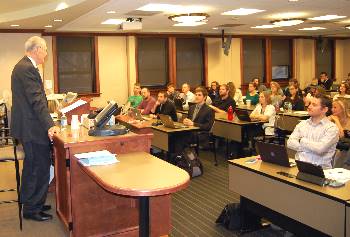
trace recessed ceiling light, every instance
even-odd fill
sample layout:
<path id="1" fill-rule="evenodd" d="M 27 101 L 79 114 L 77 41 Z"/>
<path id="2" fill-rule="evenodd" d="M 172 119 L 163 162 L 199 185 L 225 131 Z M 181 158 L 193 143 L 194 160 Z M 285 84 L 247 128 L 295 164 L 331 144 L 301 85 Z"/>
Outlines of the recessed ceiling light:
<path id="1" fill-rule="evenodd" d="M 323 15 L 325 16 L 321 16 L 310 18 L 307 19 L 312 20 L 320 20 L 324 21 L 327 20 L 331 20 L 345 18 L 346 16 L 330 15 Z"/>
<path id="2" fill-rule="evenodd" d="M 202 25 L 207 24 L 206 22 L 202 21 L 198 22 L 182 22 L 174 24 L 173 26 L 187 26 L 185 27 L 190 26 L 198 26 Z"/>
<path id="3" fill-rule="evenodd" d="M 47 25 L 44 27 L 48 28 L 52 28 L 53 26 L 51 25 Z"/>
<path id="4" fill-rule="evenodd" d="M 350 24 L 349 26 L 345 26 L 345 28 L 350 30 Z"/>
<path id="5" fill-rule="evenodd" d="M 327 28 L 321 27 L 308 27 L 310 28 L 305 28 L 299 29 L 297 30 L 305 31 L 309 31 L 322 30 Z"/>
<path id="6" fill-rule="evenodd" d="M 144 11 L 156 11 L 168 13 L 173 14 L 179 14 L 195 12 L 206 12 L 210 10 L 211 9 L 205 6 L 191 5 L 185 5 L 165 4 L 159 4 L 151 3 L 146 5 L 145 5 L 135 10 Z"/>
<path id="7" fill-rule="evenodd" d="M 266 10 L 254 9 L 248 9 L 244 8 L 240 8 L 238 9 L 232 10 L 221 13 L 221 15 L 234 15 L 238 16 L 247 15 L 253 14 L 265 11 Z"/>
<path id="8" fill-rule="evenodd" d="M 281 26 L 273 25 L 258 25 L 260 26 L 255 26 L 250 28 L 257 29 L 267 29 L 280 27 Z"/>
<path id="9" fill-rule="evenodd" d="M 15 24 L 13 24 L 9 26 L 13 27 L 19 27 L 21 25 Z"/>
<path id="10" fill-rule="evenodd" d="M 101 23 L 101 24 L 114 25 L 118 25 L 126 21 L 126 19 L 109 19 L 107 20 L 106 20 L 102 22 Z"/>
<path id="11" fill-rule="evenodd" d="M 281 32 L 285 30 L 279 29 L 281 30 L 277 30 Z"/>
<path id="12" fill-rule="evenodd" d="M 217 27 L 215 27 L 211 29 L 215 30 L 218 30 L 220 28 Z"/>
<path id="13" fill-rule="evenodd" d="M 105 12 L 108 14 L 115 14 L 117 12 L 112 10 L 110 11 Z"/>
<path id="14" fill-rule="evenodd" d="M 300 0 L 287 0 L 290 2 L 298 2 Z"/>
<path id="15" fill-rule="evenodd" d="M 302 19 L 283 19 L 281 20 L 271 21 L 272 24 L 277 25 L 282 27 L 283 26 L 292 26 L 300 24 L 304 22 L 306 20 Z"/>
<path id="16" fill-rule="evenodd" d="M 284 19 L 299 18 L 303 18 L 308 14 L 305 12 L 286 12 L 282 13 L 279 13 L 271 15 L 268 16 L 269 19 Z"/>
<path id="17" fill-rule="evenodd" d="M 54 22 L 62 22 L 64 20 L 60 19 L 54 19 Z"/>
<path id="18" fill-rule="evenodd" d="M 62 2 L 58 4 L 55 10 L 56 11 L 64 10 L 65 9 L 69 7 L 67 3 L 63 2 Z"/>

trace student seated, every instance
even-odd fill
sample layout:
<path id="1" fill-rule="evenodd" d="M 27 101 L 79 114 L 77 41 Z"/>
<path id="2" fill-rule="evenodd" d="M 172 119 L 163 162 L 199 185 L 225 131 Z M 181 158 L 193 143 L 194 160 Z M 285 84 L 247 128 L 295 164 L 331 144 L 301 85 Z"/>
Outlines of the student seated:
<path id="1" fill-rule="evenodd" d="M 271 95 L 271 104 L 275 106 L 275 107 L 279 107 L 281 106 L 282 102 L 285 98 L 285 97 L 282 90 L 277 82 L 272 82 L 270 83 Z"/>
<path id="2" fill-rule="evenodd" d="M 268 135 L 274 135 L 274 129 L 275 117 L 276 113 L 275 108 L 271 103 L 271 101 L 270 92 L 266 91 L 264 91 L 260 93 L 259 98 L 259 104 L 257 104 L 255 108 L 250 115 L 251 120 L 256 121 L 262 121 L 267 122 L 262 125 L 260 132 L 263 129 L 265 129 L 265 134 Z"/>
<path id="3" fill-rule="evenodd" d="M 218 99 L 220 98 L 219 92 L 219 88 L 220 86 L 218 82 L 217 81 L 213 81 L 211 84 L 211 86 L 208 92 L 208 96 L 210 97 L 213 102 Z"/>
<path id="4" fill-rule="evenodd" d="M 151 109 L 153 108 L 156 102 L 156 101 L 150 94 L 150 92 L 148 88 L 142 88 L 141 92 L 143 99 L 139 106 L 138 105 L 138 109 L 140 109 L 142 115 L 147 115 L 151 113 Z"/>
<path id="5" fill-rule="evenodd" d="M 325 72 L 321 72 L 319 77 L 318 84 L 319 86 L 323 86 L 326 90 L 330 90 L 333 84 L 333 80 L 331 79 L 329 79 L 328 74 Z"/>
<path id="6" fill-rule="evenodd" d="M 188 126 L 194 126 L 198 127 L 202 130 L 209 131 L 211 128 L 213 124 L 214 120 L 214 112 L 205 102 L 205 100 L 207 96 L 207 90 L 203 87 L 197 87 L 195 91 L 195 101 L 196 105 L 192 105 L 189 109 L 188 113 L 188 117 L 183 120 L 183 123 Z"/>
<path id="7" fill-rule="evenodd" d="M 195 97 L 193 93 L 190 91 L 190 87 L 189 84 L 185 83 L 182 86 L 182 94 L 181 92 L 180 96 L 183 100 L 184 101 L 183 104 L 183 110 L 188 110 L 189 108 L 188 102 L 193 102 L 195 101 Z"/>
<path id="8" fill-rule="evenodd" d="M 290 98 L 291 95 L 289 91 L 289 87 L 293 85 L 296 89 L 297 87 L 297 94 L 301 99 L 303 96 L 303 92 L 299 87 L 299 83 L 296 78 L 292 78 L 288 80 L 290 81 L 289 82 L 288 87 L 287 85 L 283 91 L 283 94 L 287 97 L 289 96 Z"/>
<path id="9" fill-rule="evenodd" d="M 333 101 L 332 106 L 332 113 L 328 118 L 337 125 L 337 126 L 339 130 L 339 137 L 342 138 L 344 137 L 344 133 L 349 131 L 350 133 L 350 117 L 348 105 L 345 100 L 339 99 L 337 99 Z"/>
<path id="10" fill-rule="evenodd" d="M 244 104 L 243 100 L 242 91 L 238 88 L 236 88 L 233 82 L 228 82 L 227 84 L 230 90 L 230 95 L 234 100 L 237 106 L 238 105 Z"/>
<path id="11" fill-rule="evenodd" d="M 256 86 L 253 82 L 250 82 L 248 88 L 247 95 L 246 93 L 246 98 L 244 100 L 245 104 L 247 100 L 250 100 L 251 101 L 251 105 L 256 105 L 258 103 L 259 99 L 259 94 L 257 93 Z"/>
<path id="12" fill-rule="evenodd" d="M 220 93 L 220 98 L 213 102 L 213 104 L 208 106 L 211 108 L 216 112 L 219 113 L 226 113 L 230 106 L 231 106 L 233 110 L 236 108 L 236 104 L 232 97 L 230 95 L 230 91 L 229 87 L 225 84 L 223 84 L 220 86 L 219 95 Z"/>
<path id="13" fill-rule="evenodd" d="M 298 95 L 297 91 L 298 91 L 296 86 L 294 84 L 289 86 L 289 92 L 290 96 L 287 96 L 283 102 L 283 106 L 286 102 L 288 102 L 292 104 L 292 110 L 295 111 L 301 111 L 305 110 L 305 107 L 303 99 Z M 285 107 L 284 105 L 283 107 Z"/>
<path id="14" fill-rule="evenodd" d="M 135 83 L 134 86 L 133 93 L 135 94 L 131 96 L 130 95 L 127 101 L 128 102 L 130 102 L 130 106 L 134 108 L 136 108 L 142 101 L 143 97 L 141 95 L 141 87 L 139 83 Z"/>
<path id="15" fill-rule="evenodd" d="M 342 82 L 339 87 L 338 91 L 339 93 L 334 96 L 333 99 L 333 100 L 337 100 L 339 98 L 350 98 L 350 88 L 349 84 L 348 84 L 344 82 Z"/>
<path id="16" fill-rule="evenodd" d="M 326 95 L 319 94 L 312 98 L 308 110 L 310 118 L 306 120 L 303 120 L 297 125 L 287 141 L 288 148 L 296 151 L 295 159 L 312 163 L 316 165 L 320 165 L 324 168 L 332 168 L 332 160 L 336 150 L 336 146 L 339 138 L 339 131 L 336 125 L 328 119 L 326 114 L 331 110 L 331 101 Z"/>
<path id="17" fill-rule="evenodd" d="M 176 99 L 180 98 L 180 94 L 179 92 L 175 90 L 175 87 L 173 83 L 169 83 L 167 86 L 167 98 L 171 100 L 171 101 L 175 101 L 173 100 Z"/>
<path id="18" fill-rule="evenodd" d="M 309 93 L 304 97 L 304 101 L 305 107 L 308 107 L 311 102 L 312 98 L 315 96 L 320 94 L 325 95 L 326 92 L 323 86 L 318 86 L 314 87 L 311 87 L 311 89 L 310 93 Z"/>
<path id="19" fill-rule="evenodd" d="M 264 91 L 268 90 L 266 86 L 264 84 L 260 84 L 260 79 L 257 77 L 256 77 L 252 79 L 252 81 L 254 84 L 259 93 L 263 91 Z"/>
<path id="20" fill-rule="evenodd" d="M 177 121 L 177 117 L 176 110 L 174 103 L 170 101 L 167 97 L 168 94 L 165 92 L 159 92 L 158 95 L 157 100 L 154 106 L 151 111 L 152 115 L 151 117 L 158 118 L 159 113 L 160 114 L 169 115 L 172 119 L 172 120 L 176 122 Z"/>

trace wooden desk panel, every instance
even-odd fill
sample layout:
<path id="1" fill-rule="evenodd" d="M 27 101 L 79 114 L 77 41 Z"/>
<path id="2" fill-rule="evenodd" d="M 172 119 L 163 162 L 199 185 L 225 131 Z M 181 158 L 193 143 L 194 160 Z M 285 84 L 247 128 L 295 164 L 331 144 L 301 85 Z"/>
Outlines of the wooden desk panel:
<path id="1" fill-rule="evenodd" d="M 254 164 L 246 164 L 245 161 L 252 158 L 244 158 L 230 162 L 229 169 L 229 189 L 253 201 L 309 226 L 332 236 L 344 236 L 345 222 L 344 224 L 345 217 L 344 206 L 347 198 L 350 198 L 349 182 L 346 187 L 338 189 L 327 187 L 322 187 L 291 178 L 279 175 L 275 172 L 282 171 L 292 174 L 297 174 L 297 168 L 288 168 L 259 161 Z"/>
<path id="2" fill-rule="evenodd" d="M 55 136 L 54 141 L 55 166 L 56 188 L 56 202 L 57 214 L 63 223 L 73 236 L 92 236 L 95 231 L 103 230 L 103 225 L 109 224 L 101 218 L 94 217 L 100 215 L 91 212 L 87 215 L 85 215 L 91 209 L 78 210 L 82 204 L 79 195 L 88 196 L 87 189 L 95 198 L 99 197 L 102 198 L 106 195 L 106 200 L 111 200 L 107 195 L 112 195 L 98 186 L 93 180 L 90 186 L 88 180 L 81 181 L 76 168 L 82 169 L 74 165 L 72 158 L 75 154 L 79 153 L 106 149 L 113 153 L 121 154 L 125 153 L 138 151 L 149 152 L 151 144 L 152 134 L 136 134 L 131 132 L 125 135 L 109 137 L 91 137 L 87 135 L 88 130 L 82 127 L 79 131 L 71 131 L 69 127 L 60 134 Z M 155 205 L 165 207 L 161 209 L 151 207 L 151 218 L 157 218 L 156 224 L 152 226 L 151 231 L 160 235 L 168 234 L 170 230 L 170 220 L 168 215 L 170 206 L 170 198 L 166 196 L 155 197 L 156 202 L 162 202 Z M 113 229 L 115 235 L 122 236 L 129 231 L 134 231 L 136 237 L 138 232 L 138 227 L 130 221 L 130 228 L 119 227 L 123 229 Z M 100 219 L 102 223 L 102 227 L 96 229 L 92 228 L 85 230 L 90 232 L 80 232 L 83 225 L 74 224 L 81 219 L 82 217 L 86 225 L 96 226 L 95 222 L 99 223 Z M 125 206 L 126 208 L 137 207 L 137 202 L 120 198 L 121 203 L 115 207 Z M 100 200 L 104 206 L 97 210 L 102 210 L 110 208 L 106 202 Z M 84 215 L 81 215 L 79 211 L 84 211 Z M 133 218 L 132 210 L 131 213 L 131 221 Z M 107 232 L 109 227 L 104 227 Z M 153 196 L 150 201 L 152 205 Z M 124 215 L 124 219 L 129 217 Z M 138 214 L 135 219 L 138 220 Z M 106 231 L 101 233 L 107 234 Z M 137 208 L 135 213 L 138 213 Z M 116 225 L 111 226 L 116 228 Z M 82 188 L 81 192 L 76 190 L 80 190 Z"/>

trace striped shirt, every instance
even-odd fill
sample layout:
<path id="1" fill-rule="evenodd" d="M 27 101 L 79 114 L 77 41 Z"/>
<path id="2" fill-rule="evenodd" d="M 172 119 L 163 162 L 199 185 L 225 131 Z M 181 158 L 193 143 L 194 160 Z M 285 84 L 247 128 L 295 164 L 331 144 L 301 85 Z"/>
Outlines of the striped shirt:
<path id="1" fill-rule="evenodd" d="M 324 168 L 332 168 L 332 160 L 334 156 L 336 150 L 336 146 L 339 139 L 339 132 L 337 126 L 326 117 L 316 124 L 312 122 L 311 118 L 301 121 L 295 128 L 293 132 L 290 136 L 287 142 L 287 146 L 291 149 L 297 151 L 295 159 L 311 163 L 322 166 Z"/>

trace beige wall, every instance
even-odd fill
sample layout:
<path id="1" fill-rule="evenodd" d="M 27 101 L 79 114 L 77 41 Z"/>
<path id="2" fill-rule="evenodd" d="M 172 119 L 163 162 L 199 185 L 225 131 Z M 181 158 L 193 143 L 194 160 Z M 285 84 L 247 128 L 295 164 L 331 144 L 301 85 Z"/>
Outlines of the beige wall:
<path id="1" fill-rule="evenodd" d="M 303 88 L 309 84 L 311 83 L 312 78 L 316 77 L 315 76 L 315 55 L 314 40 L 310 39 L 295 39 L 294 42 L 294 53 L 295 57 L 294 58 L 294 62 L 295 78 L 297 78 L 300 83 L 301 88 Z"/>
<path id="2" fill-rule="evenodd" d="M 337 80 L 337 83 L 340 83 L 341 81 L 346 79 L 348 74 L 350 71 L 350 40 L 336 40 L 336 53 L 335 51 L 336 57 L 336 72 L 335 76 Z"/>
<path id="3" fill-rule="evenodd" d="M 212 81 L 217 81 L 221 84 L 222 83 L 226 83 L 230 81 L 234 82 L 237 87 L 241 87 L 241 66 L 240 59 L 241 39 L 237 38 L 232 39 L 230 51 L 228 56 L 224 55 L 222 47 L 221 38 L 207 38 L 206 41 L 208 53 L 208 81 L 209 85 Z"/>
<path id="4" fill-rule="evenodd" d="M 105 37 L 98 37 L 98 46 L 99 66 L 99 70 L 100 88 L 101 96 L 93 99 L 92 106 L 102 107 L 106 105 L 106 101 L 110 100 L 114 100 L 120 105 L 125 103 L 127 99 L 128 95 L 127 64 L 127 56 L 126 37 L 122 36 L 114 37 L 107 36 Z"/>

